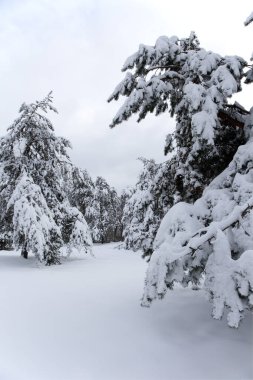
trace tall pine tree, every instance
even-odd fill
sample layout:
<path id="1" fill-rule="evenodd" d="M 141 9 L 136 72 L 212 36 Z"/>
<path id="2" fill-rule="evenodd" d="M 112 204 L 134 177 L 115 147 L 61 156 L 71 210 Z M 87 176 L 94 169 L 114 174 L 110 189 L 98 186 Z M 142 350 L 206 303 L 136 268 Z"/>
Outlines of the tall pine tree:
<path id="1" fill-rule="evenodd" d="M 78 240 L 81 246 L 85 248 L 92 246 L 86 221 L 78 215 L 73 217 L 74 213 L 69 201 L 65 185 L 66 179 L 71 175 L 72 165 L 66 149 L 70 148 L 70 142 L 64 138 L 55 136 L 52 124 L 44 114 L 49 110 L 56 112 L 52 104 L 52 97 L 51 93 L 44 99 L 28 105 L 24 103 L 19 110 L 21 114 L 8 129 L 8 134 L 0 139 L 0 181 L 1 185 L 0 192 L 1 222 L 0 233 L 2 245 L 10 246 L 12 241 L 16 248 L 21 248 L 22 256 L 27 257 L 29 250 L 41 261 L 48 265 L 59 263 L 59 249 L 64 243 L 77 245 L 77 241 L 73 237 L 73 232 L 77 227 L 77 220 L 79 220 L 78 229 L 84 238 Z"/>
<path id="2" fill-rule="evenodd" d="M 172 288 L 175 282 L 179 282 L 185 286 L 190 283 L 197 284 L 206 272 L 205 286 L 213 305 L 213 318 L 222 318 L 225 308 L 230 309 L 227 317 L 229 326 L 237 327 L 245 309 L 253 307 L 253 256 L 252 245 L 253 171 L 252 136 L 253 112 L 249 113 L 239 104 L 230 104 L 229 99 L 235 93 L 241 91 L 241 83 L 245 75 L 248 83 L 252 81 L 252 69 L 246 70 L 248 62 L 237 56 L 221 56 L 201 48 L 196 36 L 193 32 L 188 38 L 180 39 L 176 37 L 160 37 L 154 46 L 140 45 L 139 50 L 128 59 L 122 68 L 128 72 L 108 100 L 117 99 L 122 95 L 128 97 L 111 123 L 111 128 L 127 119 L 134 113 L 138 113 L 138 121 L 144 119 L 147 114 L 154 111 L 156 115 L 167 112 L 176 119 L 175 132 L 166 137 L 165 153 L 171 152 L 175 155 L 168 161 L 174 190 L 172 205 L 160 224 L 153 246 L 154 251 L 152 255 L 146 277 L 143 304 L 148 306 L 154 298 L 161 298 L 165 295 L 167 288 Z"/>

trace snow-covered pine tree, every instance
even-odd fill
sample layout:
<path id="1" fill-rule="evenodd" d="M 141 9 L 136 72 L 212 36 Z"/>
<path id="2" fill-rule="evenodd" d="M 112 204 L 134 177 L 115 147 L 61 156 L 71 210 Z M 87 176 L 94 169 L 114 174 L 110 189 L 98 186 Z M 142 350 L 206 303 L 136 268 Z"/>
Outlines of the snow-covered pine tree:
<path id="1" fill-rule="evenodd" d="M 196 200 L 201 194 L 205 186 L 222 170 L 226 167 L 231 160 L 238 146 L 245 141 L 244 134 L 242 128 L 246 111 L 237 105 L 233 106 L 228 104 L 228 99 L 235 93 L 241 90 L 241 80 L 243 76 L 243 70 L 247 65 L 246 61 L 237 56 L 228 56 L 224 57 L 201 48 L 196 35 L 192 32 L 189 38 L 181 39 L 174 37 L 169 38 L 164 36 L 159 38 L 154 46 L 141 45 L 136 53 L 129 57 L 123 67 L 122 71 L 127 71 L 125 78 L 116 88 L 108 101 L 117 100 L 120 95 L 127 96 L 126 100 L 112 121 L 111 128 L 127 119 L 134 113 L 138 113 L 138 122 L 145 118 L 148 113 L 154 112 L 158 115 L 164 112 L 168 112 L 176 118 L 176 129 L 174 133 L 167 136 L 165 150 L 168 154 L 176 145 L 177 157 L 175 171 L 175 182 L 181 199 L 192 201 Z M 230 128 L 232 121 L 234 128 Z"/>
<path id="2" fill-rule="evenodd" d="M 90 228 L 94 231 L 93 236 L 96 242 L 102 242 L 118 241 L 122 240 L 122 219 L 124 196 L 119 197 L 115 189 L 110 187 L 104 179 L 97 179 L 96 183 L 93 182 L 87 171 L 73 166 L 70 175 L 67 186 L 68 190 L 69 198 L 71 205 L 77 208 L 84 216 L 87 221 Z M 108 217 L 108 223 L 105 221 Z M 105 227 L 106 223 L 109 226 Z"/>
<path id="3" fill-rule="evenodd" d="M 124 244 L 124 248 L 136 251 L 142 249 L 145 253 L 150 250 L 154 237 L 158 227 L 158 219 L 157 219 L 154 211 L 155 207 L 155 199 L 152 190 L 153 180 L 157 170 L 157 165 L 154 160 L 150 160 L 143 158 L 138 159 L 143 163 L 143 169 L 140 174 L 136 185 L 132 192 L 132 193 L 125 206 L 122 220 L 124 228 L 123 232 Z"/>
<path id="4" fill-rule="evenodd" d="M 68 257 L 72 252 L 74 247 L 79 251 L 83 250 L 87 252 L 91 253 L 92 243 L 91 233 L 83 214 L 75 207 L 71 207 L 65 219 L 63 227 L 64 235 L 64 241 L 67 246 L 67 251 Z"/>
<path id="5" fill-rule="evenodd" d="M 138 51 L 126 61 L 122 71 L 129 70 L 125 78 L 116 88 L 109 100 L 118 99 L 121 94 L 128 98 L 114 118 L 111 127 L 127 119 L 134 113 L 138 113 L 140 122 L 148 112 L 155 111 L 156 115 L 168 110 L 176 119 L 176 129 L 173 136 L 169 135 L 166 140 L 165 152 L 170 152 L 173 144 L 177 146 L 172 159 L 173 179 L 177 195 L 175 199 L 176 204 L 169 210 L 162 221 L 156 236 L 146 278 L 143 300 L 143 305 L 149 305 L 154 298 L 161 298 L 165 295 L 167 288 L 173 288 L 174 282 L 179 282 L 185 286 L 189 283 L 197 283 L 206 272 L 205 287 L 213 304 L 213 318 L 222 318 L 225 308 L 230 309 L 227 317 L 229 326 L 237 327 L 242 319 L 244 310 L 253 307 L 253 252 L 252 248 L 253 192 L 253 132 L 253 110 L 249 116 L 247 111 L 238 104 L 230 105 L 227 100 L 235 93 L 241 90 L 241 81 L 246 74 L 248 83 L 250 70 L 245 74 L 246 61 L 238 56 L 224 57 L 201 48 L 195 34 L 191 33 L 189 38 L 184 39 L 160 37 L 154 46 L 141 45 Z M 182 200 L 192 203 L 178 202 Z"/>
<path id="6" fill-rule="evenodd" d="M 92 238 L 94 242 L 100 243 L 104 243 L 121 240 L 120 231 L 121 231 L 120 208 L 120 200 L 115 189 L 110 187 L 104 178 L 98 176 L 95 182 L 95 187 L 92 201 L 90 205 L 86 211 L 86 215 L 87 221 L 91 229 L 92 233 Z"/>
<path id="7" fill-rule="evenodd" d="M 124 227 L 123 231 L 124 243 L 124 249 L 131 249 L 135 251 L 142 250 L 144 257 L 151 256 L 154 239 L 162 218 L 168 209 L 173 203 L 174 199 L 173 195 L 174 191 L 173 187 L 173 182 L 171 176 L 171 162 L 169 161 L 157 165 L 154 160 L 150 160 L 141 158 L 143 165 L 143 169 L 139 176 L 138 182 L 132 191 L 131 195 L 127 201 L 124 209 L 122 221 Z"/>
<path id="8" fill-rule="evenodd" d="M 118 203 L 117 218 L 118 221 L 117 238 L 118 241 L 122 241 L 123 239 L 124 223 L 123 225 L 124 215 L 124 211 L 127 203 L 132 193 L 132 191 L 128 186 L 127 188 L 122 190 L 122 191 L 118 197 L 119 199 Z"/>
<path id="9" fill-rule="evenodd" d="M 49 265 L 59 262 L 59 248 L 65 243 L 77 245 L 71 231 L 68 242 L 65 232 L 65 223 L 72 220 L 68 228 L 77 229 L 76 220 L 81 217 L 73 218 L 73 209 L 70 204 L 65 184 L 67 178 L 71 175 L 72 167 L 67 151 L 70 146 L 69 141 L 64 138 L 55 136 L 52 124 L 43 113 L 49 110 L 56 111 L 52 104 L 52 97 L 51 93 L 44 99 L 28 105 L 24 103 L 19 110 L 21 114 L 8 129 L 8 134 L 0 139 L 0 197 L 1 217 L 0 232 L 3 244 L 11 245 L 10 237 L 17 248 L 21 248 L 23 256 L 27 257 L 28 251 L 33 252 L 38 259 Z M 83 222 L 83 236 L 82 243 L 84 247 L 91 245 L 87 226 Z M 87 235 L 87 240 L 83 237 Z"/>
<path id="10" fill-rule="evenodd" d="M 21 250 L 21 254 L 24 258 L 28 258 L 28 252 L 32 252 L 36 256 L 39 261 L 45 261 L 48 265 L 52 264 L 59 263 L 59 249 L 62 244 L 61 232 L 59 227 L 56 224 L 53 218 L 53 215 L 48 206 L 39 186 L 35 184 L 32 178 L 29 178 L 24 168 L 18 180 L 7 206 L 7 210 L 13 208 L 13 242 L 16 248 Z"/>
<path id="11" fill-rule="evenodd" d="M 109 233 L 110 240 L 115 242 L 122 241 L 122 218 L 123 210 L 122 208 L 124 204 L 124 194 L 120 196 L 118 194 L 115 188 L 111 187 L 110 190 L 110 197 L 111 201 L 110 214 L 111 224 L 112 228 L 110 230 L 110 235 Z"/>
<path id="12" fill-rule="evenodd" d="M 170 209 L 162 221 L 154 242 L 154 252 L 151 258 L 147 274 L 143 302 L 147 306 L 154 298 L 161 298 L 165 295 L 167 288 L 173 288 L 174 282 L 180 282 L 184 287 L 191 283 L 198 285 L 205 272 L 205 288 L 210 296 L 210 300 L 213 304 L 213 316 L 218 319 L 222 317 L 225 309 L 230 309 L 227 317 L 230 327 L 238 327 L 240 321 L 243 317 L 244 310 L 253 307 L 253 235 L 252 231 L 253 223 L 253 123 L 253 111 L 250 123 L 251 135 L 247 143 L 239 148 L 229 166 L 218 176 L 211 183 L 205 190 L 202 196 L 193 204 L 180 202 Z"/>
<path id="13" fill-rule="evenodd" d="M 68 192 L 71 205 L 78 208 L 85 217 L 88 209 L 92 202 L 94 190 L 95 186 L 90 176 L 86 170 L 73 166 L 72 169 L 71 175 L 69 179 Z"/>

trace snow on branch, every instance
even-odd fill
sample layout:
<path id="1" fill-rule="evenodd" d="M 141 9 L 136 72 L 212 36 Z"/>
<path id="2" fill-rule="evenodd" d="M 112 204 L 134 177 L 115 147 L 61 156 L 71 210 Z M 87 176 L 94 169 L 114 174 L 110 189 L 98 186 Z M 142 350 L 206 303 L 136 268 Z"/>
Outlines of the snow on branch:
<path id="1" fill-rule="evenodd" d="M 214 319 L 221 319 L 224 313 L 225 308 L 228 308 L 227 319 L 228 325 L 231 327 L 237 328 L 243 316 L 244 311 L 247 306 L 247 299 L 250 308 L 253 306 L 253 251 L 251 250 L 246 251 L 238 260 L 233 260 L 231 257 L 231 251 L 229 242 L 227 237 L 220 229 L 213 244 L 213 253 L 209 256 L 206 267 L 205 287 L 209 295 L 210 300 L 212 304 L 212 315 Z"/>
<path id="2" fill-rule="evenodd" d="M 219 222 L 212 222 L 209 227 L 202 229 L 195 234 L 189 241 L 187 245 L 183 255 L 190 253 L 194 255 L 197 250 L 207 242 L 211 242 L 212 239 L 216 237 L 218 230 L 224 231 L 231 227 L 234 227 L 253 207 L 253 197 L 251 197 L 248 202 L 241 206 L 236 206 L 232 212 L 225 218 Z"/>
<path id="3" fill-rule="evenodd" d="M 253 11 L 247 18 L 244 23 L 245 26 L 249 25 L 253 20 Z"/>
<path id="4" fill-rule="evenodd" d="M 170 234 L 174 235 L 174 243 L 166 239 L 156 250 L 152 255 L 147 273 L 146 284 L 142 301 L 142 306 L 149 306 L 152 301 L 157 298 L 163 298 L 168 288 L 172 288 L 175 281 L 181 283 L 185 286 L 194 280 L 194 271 L 202 273 L 205 271 L 206 276 L 204 285 L 213 306 L 213 310 L 212 314 L 215 319 L 221 319 L 224 313 L 225 308 L 229 309 L 227 320 L 230 327 L 238 327 L 240 322 L 243 317 L 244 310 L 253 306 L 253 250 L 246 250 L 237 261 L 231 257 L 231 249 L 229 239 L 224 233 L 225 230 L 235 227 L 253 208 L 253 196 L 247 202 L 240 206 L 238 206 L 226 217 L 218 222 L 212 222 L 209 227 L 200 229 L 185 243 L 184 238 L 185 234 L 184 227 L 180 221 L 182 217 L 186 220 L 186 225 L 194 224 L 194 219 L 192 219 L 193 206 L 185 204 L 177 205 L 175 212 L 171 214 Z M 176 215 L 179 228 L 178 232 L 172 231 L 173 225 L 173 220 Z M 185 215 L 179 215 L 180 208 L 185 210 Z M 188 271 L 185 271 L 185 266 L 188 262 Z M 195 254 L 199 249 L 199 255 Z M 208 246 L 204 243 L 211 243 Z"/>
<path id="5" fill-rule="evenodd" d="M 247 143 L 239 148 L 228 168 L 223 172 L 211 183 L 202 196 L 193 204 L 182 202 L 175 204 L 168 212 L 161 223 L 153 245 L 154 249 L 147 272 L 142 305 L 147 307 L 155 298 L 163 298 L 168 288 L 172 288 L 175 281 L 186 287 L 189 283 L 198 284 L 205 273 L 205 287 L 213 307 L 213 317 L 219 319 L 223 316 L 225 308 L 230 309 L 227 315 L 228 325 L 232 327 L 238 327 L 245 310 L 253 307 L 253 252 L 252 248 L 253 206 L 252 158 L 253 150 L 253 142 L 251 138 Z M 251 114 L 246 125 L 251 126 L 252 115 Z"/>

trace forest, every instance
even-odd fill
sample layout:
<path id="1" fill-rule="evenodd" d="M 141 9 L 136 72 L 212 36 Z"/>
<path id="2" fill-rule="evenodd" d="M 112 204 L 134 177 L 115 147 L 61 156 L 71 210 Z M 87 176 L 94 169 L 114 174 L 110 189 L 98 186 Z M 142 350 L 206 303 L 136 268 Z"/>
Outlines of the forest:
<path id="1" fill-rule="evenodd" d="M 72 142 L 67 138 L 58 136 L 53 121 L 59 116 L 56 108 L 57 96 L 51 91 L 40 100 L 21 104 L 17 116 L 0 138 L 0 256 L 3 292 L 3 321 L 0 329 L 7 355 L 1 349 L 0 380 L 19 379 L 51 380 L 64 379 L 126 380 L 187 379 L 253 379 L 252 361 L 253 259 L 253 110 L 234 98 L 253 84 L 253 64 L 238 55 L 222 55 L 203 48 L 195 31 L 186 37 L 160 36 L 153 45 L 140 44 L 136 52 L 127 58 L 122 68 L 123 77 L 106 101 L 118 106 L 107 130 L 109 134 L 134 120 L 134 124 L 141 123 L 152 114 L 159 119 L 163 113 L 175 126 L 166 136 L 163 149 L 165 159 L 161 162 L 149 157 L 137 157 L 142 168 L 135 183 L 117 190 L 106 177 L 95 176 L 72 159 Z M 199 349 L 204 342 L 211 342 L 207 349 L 208 358 L 219 347 L 223 354 L 209 374 L 207 358 L 198 367 L 196 360 L 185 359 L 185 365 L 180 373 L 180 356 L 187 357 L 192 348 L 197 361 L 201 356 Z M 22 345 L 26 340 L 24 352 L 12 371 L 9 363 L 14 344 Z M 36 338 L 39 343 L 39 356 L 45 347 L 47 364 L 44 368 L 35 356 Z M 166 351 L 175 361 L 170 377 L 167 377 Z M 132 354 L 132 343 L 142 352 L 139 365 Z M 253 18 L 252 12 L 243 23 L 250 29 Z M 26 367 L 26 351 L 31 355 L 33 364 Z M 20 310 L 20 321 L 15 321 L 16 303 Z M 152 340 L 158 356 L 157 362 L 152 355 Z M 99 156 L 103 148 L 94 147 L 94 155 Z M 159 369 L 159 354 L 165 364 Z M 22 327 L 30 324 L 31 334 Z M 111 365 L 111 355 L 119 363 Z M 143 368 L 149 355 L 153 359 Z M 96 368 L 96 354 L 100 363 Z M 86 357 L 82 366 L 82 354 Z M 128 368 L 124 374 L 121 368 Z"/>

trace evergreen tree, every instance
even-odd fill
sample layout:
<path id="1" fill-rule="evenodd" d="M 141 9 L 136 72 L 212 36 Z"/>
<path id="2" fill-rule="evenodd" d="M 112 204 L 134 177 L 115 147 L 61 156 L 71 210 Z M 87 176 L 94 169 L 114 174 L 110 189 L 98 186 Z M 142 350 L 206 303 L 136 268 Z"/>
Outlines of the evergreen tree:
<path id="1" fill-rule="evenodd" d="M 69 179 L 68 192 L 71 205 L 77 207 L 82 214 L 86 216 L 87 211 L 90 206 L 92 202 L 94 190 L 95 186 L 92 180 L 87 171 L 73 166 L 72 169 L 71 175 Z"/>
<path id="2" fill-rule="evenodd" d="M 2 241 L 2 245 L 11 245 L 10 238 L 16 247 L 21 249 L 23 256 L 27 257 L 29 251 L 33 252 L 38 259 L 48 264 L 59 263 L 59 248 L 63 245 L 63 241 L 69 244 L 74 241 L 70 234 L 70 240 L 66 242 L 65 222 L 72 218 L 73 210 L 70 204 L 65 184 L 67 178 L 71 175 L 72 167 L 67 151 L 70 146 L 69 141 L 64 138 L 55 136 L 52 124 L 42 113 L 49 110 L 56 111 L 52 104 L 51 92 L 46 98 L 29 105 L 23 104 L 20 109 L 21 114 L 8 129 L 8 134 L 0 139 L 0 181 L 1 185 L 0 192 L 1 221 L 0 234 Z M 90 246 L 89 233 L 86 226 L 87 240 L 83 239 L 83 247 Z M 71 225 L 76 229 L 76 220 Z"/>
<path id="3" fill-rule="evenodd" d="M 85 252 L 91 253 L 92 241 L 90 230 L 87 224 L 83 214 L 75 207 L 71 207 L 67 216 L 65 220 L 64 227 L 64 241 L 67 246 L 67 250 L 68 256 L 72 253 L 74 247 L 77 251 L 85 250 Z"/>
<path id="4" fill-rule="evenodd" d="M 101 177 L 97 177 L 94 190 L 92 202 L 87 210 L 86 215 L 88 223 L 91 228 L 93 241 L 99 243 L 104 243 L 121 240 L 121 221 L 119 217 L 120 207 L 120 200 L 115 189 L 111 188 L 105 180 L 105 179 Z"/>
<path id="5" fill-rule="evenodd" d="M 13 219 L 13 243 L 17 249 L 21 248 L 21 253 L 24 258 L 27 258 L 29 250 L 41 261 L 45 260 L 46 264 L 59 263 L 59 248 L 62 246 L 61 233 L 59 228 L 54 221 L 52 213 L 48 207 L 45 199 L 41 191 L 40 187 L 33 182 L 32 178 L 29 178 L 24 169 L 19 178 L 7 206 L 7 210 L 12 209 Z"/>
<path id="6" fill-rule="evenodd" d="M 147 252 L 150 248 L 154 238 L 155 233 L 158 227 L 158 220 L 155 214 L 155 199 L 152 190 L 153 180 L 157 170 L 157 166 L 154 160 L 149 160 L 142 158 L 140 158 L 144 166 L 137 183 L 132 193 L 125 206 L 123 216 L 123 222 L 124 228 L 123 232 L 124 242 L 124 247 L 127 249 L 133 249 L 134 251 L 142 249 Z"/>
<path id="7" fill-rule="evenodd" d="M 161 298 L 165 295 L 167 288 L 173 288 L 174 282 L 180 282 L 184 287 L 190 283 L 198 285 L 205 272 L 205 288 L 208 293 L 213 304 L 213 317 L 219 319 L 223 316 L 225 308 L 230 309 L 227 317 L 230 327 L 238 327 L 240 321 L 243 317 L 245 309 L 252 308 L 253 304 L 253 235 L 252 231 L 253 215 L 253 176 L 253 109 L 250 123 L 251 135 L 247 143 L 239 148 L 230 164 L 205 190 L 202 196 L 193 204 L 182 202 L 178 203 L 168 211 L 161 223 L 154 242 L 154 252 L 151 258 L 147 275 L 143 301 L 143 305 L 148 305 L 155 298 Z"/>
<path id="8" fill-rule="evenodd" d="M 109 100 L 118 100 L 120 95 L 127 96 L 126 100 L 113 120 L 111 128 L 127 119 L 134 113 L 138 113 L 138 122 L 145 118 L 148 113 L 153 111 L 157 115 L 167 111 L 176 118 L 176 131 L 166 137 L 165 153 L 171 152 L 176 145 L 177 158 L 175 169 L 175 182 L 180 198 L 184 200 L 193 201 L 199 197 L 207 184 L 228 165 L 239 145 L 246 142 L 242 128 L 246 111 L 237 105 L 231 107 L 228 103 L 228 99 L 232 94 L 241 90 L 241 80 L 244 74 L 243 70 L 247 65 L 246 61 L 237 56 L 228 56 L 224 57 L 201 48 L 195 33 L 191 33 L 189 38 L 181 39 L 174 37 L 168 38 L 164 36 L 159 38 L 154 46 L 140 45 L 139 50 L 129 58 L 123 66 L 123 71 L 129 70 L 123 80 L 116 88 Z M 233 120 L 235 128 L 231 128 L 231 120 Z"/>
<path id="9" fill-rule="evenodd" d="M 110 241 L 122 241 L 122 217 L 123 211 L 122 207 L 124 207 L 125 197 L 124 192 L 120 197 L 115 189 L 116 188 L 111 187 L 110 190 L 110 204 L 111 202 L 110 213 L 111 226 L 110 233 Z"/>
<path id="10" fill-rule="evenodd" d="M 125 249 L 139 250 L 143 250 L 143 256 L 150 256 L 152 252 L 153 242 L 162 218 L 168 209 L 173 203 L 174 199 L 173 194 L 174 189 L 170 186 L 173 182 L 171 176 L 171 166 L 170 160 L 161 164 L 156 164 L 154 160 L 141 159 L 144 166 L 137 183 L 125 205 L 122 219 L 124 227 L 123 233 Z"/>
<path id="11" fill-rule="evenodd" d="M 132 189 L 131 191 L 128 187 L 127 189 L 123 189 L 119 197 L 117 198 L 119 199 L 117 203 L 118 204 L 117 213 L 118 226 L 117 231 L 117 239 L 118 241 L 122 241 L 124 238 L 123 239 L 124 227 L 124 215 L 126 206 L 129 199 L 132 193 Z"/>
<path id="12" fill-rule="evenodd" d="M 246 75 L 246 82 L 251 82 L 252 68 L 246 71 L 247 62 L 238 56 L 224 57 L 201 48 L 195 34 L 191 33 L 189 38 L 184 39 L 160 37 L 154 46 L 140 45 L 139 50 L 126 61 L 122 71 L 129 70 L 125 78 L 116 88 L 109 100 L 118 100 L 120 95 L 128 97 L 113 120 L 112 127 L 129 118 L 134 113 L 138 113 L 140 122 L 149 112 L 161 113 L 168 111 L 176 120 L 176 128 L 174 134 L 166 137 L 165 153 L 173 152 L 174 156 L 168 162 L 172 180 L 171 188 L 175 191 L 171 207 L 161 222 L 153 246 L 154 252 L 151 257 L 145 283 L 143 305 L 149 305 L 154 298 L 161 298 L 165 295 L 167 288 L 172 288 L 176 281 L 185 286 L 190 283 L 197 284 L 206 272 L 205 287 L 213 304 L 213 318 L 222 318 L 225 308 L 230 309 L 227 317 L 229 326 L 237 327 L 243 316 L 244 309 L 253 308 L 253 266 L 252 233 L 253 153 L 252 143 L 253 111 L 249 114 L 243 107 L 236 103 L 232 105 L 227 102 L 234 93 L 241 91 L 241 81 Z M 252 21 L 252 16 L 247 23 Z"/>
<path id="13" fill-rule="evenodd" d="M 105 242 L 118 241 L 122 240 L 122 218 L 124 197 L 121 199 L 114 188 L 111 188 L 103 178 L 99 177 L 94 184 L 87 171 L 76 167 L 73 167 L 67 182 L 68 193 L 71 205 L 77 208 L 85 217 L 89 226 L 93 232 L 93 239 L 97 242 Z"/>

